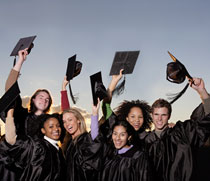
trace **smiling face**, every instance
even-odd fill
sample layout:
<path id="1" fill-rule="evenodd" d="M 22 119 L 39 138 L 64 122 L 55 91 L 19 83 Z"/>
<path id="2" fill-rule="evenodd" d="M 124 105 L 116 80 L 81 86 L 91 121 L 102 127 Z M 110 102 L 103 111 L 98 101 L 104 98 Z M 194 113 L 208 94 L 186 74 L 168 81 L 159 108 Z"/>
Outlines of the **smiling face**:
<path id="1" fill-rule="evenodd" d="M 35 106 L 37 109 L 37 114 L 40 114 L 44 112 L 48 107 L 50 98 L 48 93 L 47 93 L 43 91 L 39 92 L 33 100 L 33 102 Z"/>
<path id="2" fill-rule="evenodd" d="M 129 137 L 125 127 L 121 125 L 117 125 L 119 126 L 115 126 L 113 130 L 112 137 L 113 142 L 116 149 L 120 149 L 126 147 L 128 147 L 127 143 L 128 139 L 128 137 Z"/>
<path id="3" fill-rule="evenodd" d="M 155 126 L 155 130 L 159 130 L 160 131 L 164 129 L 168 124 L 168 121 L 170 117 L 168 111 L 169 110 L 165 107 L 162 107 L 158 108 L 154 108 L 153 111 L 152 116 L 153 122 Z"/>
<path id="4" fill-rule="evenodd" d="M 59 140 L 61 133 L 61 129 L 59 121 L 56 118 L 52 117 L 48 119 L 47 119 L 44 124 L 43 127 L 44 128 L 41 128 L 42 133 L 46 136 L 54 140 Z"/>
<path id="5" fill-rule="evenodd" d="M 80 128 L 80 120 L 77 119 L 74 114 L 70 112 L 65 112 L 67 113 L 63 114 L 63 121 L 64 127 L 68 133 L 72 136 L 73 139 L 81 133 Z"/>
<path id="6" fill-rule="evenodd" d="M 144 121 L 143 114 L 142 110 L 138 107 L 133 107 L 129 110 L 131 111 L 129 112 L 127 117 L 126 118 L 126 119 L 133 127 L 137 132 L 142 126 Z"/>

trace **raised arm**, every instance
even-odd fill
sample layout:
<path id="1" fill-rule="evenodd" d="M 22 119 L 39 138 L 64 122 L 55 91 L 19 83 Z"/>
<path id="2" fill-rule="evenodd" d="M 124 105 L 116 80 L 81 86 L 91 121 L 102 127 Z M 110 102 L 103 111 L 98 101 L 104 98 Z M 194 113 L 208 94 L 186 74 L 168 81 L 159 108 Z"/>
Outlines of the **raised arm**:
<path id="1" fill-rule="evenodd" d="M 190 82 L 190 86 L 195 90 L 197 91 L 200 96 L 201 99 L 204 107 L 205 115 L 209 114 L 210 112 L 210 96 L 207 91 L 205 87 L 205 85 L 204 81 L 200 78 L 193 78 L 193 82 L 194 83 Z"/>
<path id="2" fill-rule="evenodd" d="M 112 110 L 110 106 L 112 98 L 112 94 L 121 78 L 122 78 L 123 74 L 122 76 L 123 69 L 121 69 L 119 74 L 118 75 L 114 75 L 113 74 L 112 79 L 107 90 L 108 94 L 108 96 L 103 100 L 102 105 L 102 111 L 106 121 L 112 114 Z"/>
<path id="3" fill-rule="evenodd" d="M 23 63 L 26 59 L 28 54 L 27 49 L 23 49 L 25 50 L 20 50 L 18 53 L 18 60 L 14 66 L 12 70 L 11 70 L 6 82 L 5 88 L 5 92 L 6 91 L 17 81 L 19 74 L 20 71 Z"/>
<path id="4" fill-rule="evenodd" d="M 93 104 L 92 107 L 91 123 L 91 137 L 93 141 L 97 136 L 98 136 L 99 132 L 98 117 L 100 104 L 100 100 L 98 98 L 98 102 L 96 106 Z"/>
<path id="5" fill-rule="evenodd" d="M 5 138 L 8 144 L 9 143 L 11 145 L 15 144 L 16 142 L 16 136 L 17 138 L 16 132 L 16 128 L 14 122 L 14 116 L 13 118 L 14 109 L 10 109 L 7 113 L 7 115 L 5 125 Z"/>
<path id="6" fill-rule="evenodd" d="M 112 98 L 112 94 L 121 78 L 122 78 L 123 74 L 122 75 L 123 69 L 121 69 L 118 75 L 114 75 L 113 74 L 112 79 L 107 90 L 108 94 L 108 97 L 104 99 L 104 102 L 111 103 Z"/>
<path id="7" fill-rule="evenodd" d="M 61 98 L 61 111 L 62 111 L 70 109 L 70 106 L 67 93 L 66 87 L 69 83 L 70 82 L 66 80 L 66 76 L 65 75 L 63 82 L 62 83 Z"/>

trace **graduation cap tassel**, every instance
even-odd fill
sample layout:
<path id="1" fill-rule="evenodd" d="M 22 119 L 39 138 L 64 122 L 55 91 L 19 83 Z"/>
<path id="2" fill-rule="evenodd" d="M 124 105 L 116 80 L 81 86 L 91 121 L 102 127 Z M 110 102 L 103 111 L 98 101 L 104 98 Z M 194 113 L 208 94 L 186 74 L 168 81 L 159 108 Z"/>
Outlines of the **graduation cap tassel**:
<path id="1" fill-rule="evenodd" d="M 182 91 L 176 94 L 168 94 L 169 98 L 167 99 L 171 100 L 170 103 L 171 104 L 172 104 L 184 94 L 189 86 L 189 83 L 187 83 L 187 84 Z"/>
<path id="2" fill-rule="evenodd" d="M 70 83 L 69 84 L 69 89 L 71 98 L 74 104 L 76 104 L 76 99 L 73 94 L 72 91 Z"/>
<path id="3" fill-rule="evenodd" d="M 124 80 L 117 86 L 113 92 L 113 95 L 119 96 L 120 95 L 124 92 L 125 84 L 126 78 L 124 75 Z"/>
<path id="4" fill-rule="evenodd" d="M 13 68 L 15 66 L 16 62 L 16 56 L 15 56 L 13 64 Z"/>

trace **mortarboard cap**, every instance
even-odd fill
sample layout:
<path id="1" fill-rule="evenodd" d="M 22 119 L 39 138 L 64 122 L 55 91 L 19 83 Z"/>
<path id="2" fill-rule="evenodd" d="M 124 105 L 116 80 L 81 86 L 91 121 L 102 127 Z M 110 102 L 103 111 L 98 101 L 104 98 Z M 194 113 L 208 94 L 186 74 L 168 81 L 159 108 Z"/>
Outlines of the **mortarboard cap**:
<path id="1" fill-rule="evenodd" d="M 101 72 L 99 72 L 90 76 L 91 85 L 93 100 L 93 104 L 96 105 L 97 105 L 97 101 L 98 103 L 97 99 L 99 98 L 101 100 L 108 96 L 105 86 L 103 84 L 102 79 Z"/>
<path id="2" fill-rule="evenodd" d="M 73 80 L 72 79 L 75 77 L 80 74 L 82 67 L 82 63 L 78 61 L 76 61 L 76 53 L 75 55 L 69 58 L 68 61 L 66 73 L 67 81 Z M 76 103 L 76 101 L 74 95 L 73 95 L 70 83 L 69 81 L 69 86 L 70 95 L 74 104 Z"/>
<path id="3" fill-rule="evenodd" d="M 173 62 L 168 63 L 167 66 L 167 80 L 170 80 L 168 81 L 175 83 L 179 83 L 177 84 L 184 82 L 184 81 L 186 77 L 190 80 L 192 81 L 192 75 L 191 77 L 184 65 L 178 60 L 168 51 L 169 54 L 173 60 Z"/>
<path id="4" fill-rule="evenodd" d="M 110 72 L 110 75 L 118 75 L 121 69 L 124 69 L 123 74 L 131 74 L 133 71 L 137 60 L 139 55 L 140 51 L 118 51 L 120 52 L 116 52 L 115 55 Z"/>
<path id="5" fill-rule="evenodd" d="M 168 51 L 168 53 L 172 59 L 174 61 L 167 64 L 166 76 L 166 79 L 171 82 L 179 84 L 184 82 L 187 76 L 190 82 L 191 80 L 193 83 L 193 79 L 192 77 L 188 72 L 184 65 L 178 60 Z M 187 84 L 182 91 L 176 94 L 174 94 L 170 97 L 168 98 L 172 101 L 170 101 L 171 105 L 173 103 L 183 95 L 187 89 L 189 85 L 189 83 L 187 83 Z"/>
<path id="6" fill-rule="evenodd" d="M 110 72 L 110 75 L 117 75 L 119 74 L 121 69 L 123 69 L 123 74 L 131 74 L 133 71 L 137 60 L 139 55 L 140 51 L 118 51 L 120 52 L 116 52 L 115 55 Z M 124 80 L 117 86 L 113 92 L 113 95 L 119 95 L 123 93 L 125 85 L 125 77 L 124 75 Z"/>
<path id="7" fill-rule="evenodd" d="M 29 54 L 34 45 L 33 42 L 36 37 L 37 36 L 31 36 L 29 37 L 21 38 L 18 42 L 13 50 L 10 55 L 11 56 L 16 56 L 18 55 L 18 51 L 23 50 L 26 48 L 28 48 L 28 54 Z"/>
<path id="8" fill-rule="evenodd" d="M 0 102 L 0 113 L 1 113 L 6 110 L 11 106 L 15 103 L 14 102 L 20 93 L 20 91 L 17 81 L 5 92 L 5 94 L 1 97 Z"/>
<path id="9" fill-rule="evenodd" d="M 73 79 L 75 77 L 80 74 L 82 67 L 82 63 L 78 61 L 76 61 L 76 53 L 75 55 L 69 58 L 68 61 L 66 73 L 67 79 L 69 81 Z"/>

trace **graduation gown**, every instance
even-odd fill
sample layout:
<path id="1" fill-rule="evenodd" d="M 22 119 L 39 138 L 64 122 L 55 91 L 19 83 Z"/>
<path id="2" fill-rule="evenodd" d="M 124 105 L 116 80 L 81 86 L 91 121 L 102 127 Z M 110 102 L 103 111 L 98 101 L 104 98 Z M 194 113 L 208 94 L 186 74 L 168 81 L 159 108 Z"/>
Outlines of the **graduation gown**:
<path id="1" fill-rule="evenodd" d="M 6 143 L 5 144 L 8 148 L 7 152 L 8 156 L 7 161 L 6 159 L 5 164 L 9 165 L 10 169 L 15 170 L 16 178 L 17 180 L 30 181 L 34 180 L 51 181 L 63 181 L 65 177 L 65 161 L 61 150 L 58 151 L 51 143 L 44 139 L 33 139 L 30 137 L 22 137 L 21 139 L 19 136 L 15 144 L 11 146 Z"/>
<path id="2" fill-rule="evenodd" d="M 202 181 L 210 181 L 210 146 L 208 145 L 209 146 L 204 146 L 200 148 L 196 151 L 196 172 L 197 180 Z"/>
<path id="3" fill-rule="evenodd" d="M 99 130 L 99 134 L 97 138 L 97 140 L 101 141 L 103 146 L 102 148 L 103 156 L 103 167 L 102 165 L 100 180 L 105 181 L 113 181 L 111 180 L 120 181 L 141 181 L 154 180 L 153 173 L 153 166 L 148 157 L 148 153 L 146 152 L 145 151 L 144 143 L 138 139 L 138 135 L 141 131 L 140 129 L 139 132 L 135 132 L 133 136 L 134 146 L 126 152 L 122 154 L 118 154 L 116 149 L 114 147 L 112 142 L 111 144 L 112 128 L 116 121 L 116 116 L 112 111 L 112 113 L 108 120 L 107 120 L 100 126 Z"/>
<path id="4" fill-rule="evenodd" d="M 16 130 L 16 134 L 19 135 L 27 135 L 33 137 L 41 137 L 40 130 L 40 121 L 39 116 L 38 116 L 33 113 L 29 113 L 27 108 L 22 107 L 22 100 L 20 96 L 18 96 L 15 103 L 14 115 L 14 119 Z M 2 112 L 0 116 L 3 121 L 5 122 L 6 118 L 6 112 Z"/>
<path id="5" fill-rule="evenodd" d="M 9 168 L 10 164 L 9 163 L 8 155 L 6 151 L 7 145 L 6 147 L 5 142 L 3 139 L 0 143 L 0 180 L 3 181 L 15 181 L 15 171 L 16 171 L 18 170 L 13 170 Z"/>
<path id="6" fill-rule="evenodd" d="M 96 142 L 93 142 L 90 134 L 86 132 L 78 136 L 77 140 L 72 141 L 74 140 L 71 139 L 68 145 L 66 153 L 67 172 L 67 176 L 66 180 L 69 181 L 94 181 L 98 180 L 98 176 L 101 162 L 99 158 L 100 158 L 100 152 L 101 144 Z"/>
<path id="7" fill-rule="evenodd" d="M 18 99 L 16 99 L 16 105 L 14 111 L 14 120 L 16 128 L 17 135 L 27 135 L 33 137 L 40 137 L 39 132 L 40 134 L 40 123 L 39 116 L 38 116 L 33 113 L 29 113 L 28 110 L 28 109 L 22 107 L 22 100 L 19 95 Z"/>
<path id="8" fill-rule="evenodd" d="M 18 96 L 16 100 L 16 103 L 14 111 L 14 119 L 16 130 L 16 134 L 25 136 L 26 135 L 30 136 L 34 138 L 39 138 L 43 137 L 41 133 L 40 132 L 40 123 L 41 119 L 37 119 L 40 117 L 36 115 L 28 112 L 28 109 L 22 107 L 22 101 L 20 96 Z M 15 180 L 15 175 L 17 171 L 16 169 L 13 171 L 6 166 L 0 161 L 0 173 L 4 173 L 3 174 L 7 181 L 11 181 Z M 4 149 L 6 149 L 2 144 L 1 142 L 0 144 L 0 151 L 1 155 L 0 156 L 0 160 L 4 160 L 7 158 L 3 156 L 6 156 L 6 153 Z M 2 112 L 1 114 L 1 118 L 5 123 L 6 116 L 6 112 Z M 1 179 L 1 175 L 0 177 Z"/>
<path id="9" fill-rule="evenodd" d="M 141 149 L 138 147 L 134 146 L 126 152 L 122 154 L 117 154 L 116 150 L 112 157 L 106 156 L 106 157 L 103 169 L 102 168 L 102 173 L 101 180 L 104 181 L 145 181 L 154 180 L 152 170 L 152 168 L 149 162 L 147 154 Z"/>
<path id="10" fill-rule="evenodd" d="M 147 134 L 144 139 L 148 149 L 149 153 L 149 157 L 154 164 L 156 173 L 155 176 L 156 180 L 165 181 L 185 181 L 198 180 L 194 175 L 193 171 L 195 167 L 194 163 L 195 161 L 195 154 L 194 156 L 195 149 L 203 145 L 209 135 L 210 131 L 210 115 L 203 117 L 201 113 L 200 114 L 200 108 L 195 110 L 192 115 L 190 120 L 187 120 L 183 122 L 179 121 L 176 124 L 173 128 L 167 128 L 161 133 L 160 138 L 156 135 L 155 130 Z"/>

